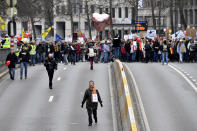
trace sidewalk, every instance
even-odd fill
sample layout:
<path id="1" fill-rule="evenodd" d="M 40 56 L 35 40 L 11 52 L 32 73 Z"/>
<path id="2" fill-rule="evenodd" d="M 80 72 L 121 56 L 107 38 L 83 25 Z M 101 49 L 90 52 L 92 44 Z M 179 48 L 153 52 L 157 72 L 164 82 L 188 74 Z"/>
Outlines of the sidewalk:
<path id="1" fill-rule="evenodd" d="M 0 79 L 8 73 L 8 68 L 3 64 L 1 64 L 0 67 Z"/>

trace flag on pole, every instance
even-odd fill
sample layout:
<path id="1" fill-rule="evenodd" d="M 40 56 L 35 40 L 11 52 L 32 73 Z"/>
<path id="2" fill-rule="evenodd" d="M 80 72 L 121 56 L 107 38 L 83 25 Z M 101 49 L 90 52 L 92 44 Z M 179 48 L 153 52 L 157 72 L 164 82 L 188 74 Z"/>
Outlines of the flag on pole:
<path id="1" fill-rule="evenodd" d="M 1 16 L 0 19 L 0 28 L 1 30 L 5 30 L 5 28 L 7 25 L 7 24 L 2 18 Z"/>
<path id="2" fill-rule="evenodd" d="M 46 31 L 41 34 L 43 39 L 46 39 L 44 38 L 48 35 L 52 28 L 52 27 L 53 26 L 49 27 Z"/>
<path id="3" fill-rule="evenodd" d="M 22 39 L 25 38 L 25 32 L 23 27 L 22 32 Z"/>
<path id="4" fill-rule="evenodd" d="M 60 35 L 56 34 L 56 41 L 55 39 L 56 42 L 61 41 L 66 39 L 63 39 Z"/>

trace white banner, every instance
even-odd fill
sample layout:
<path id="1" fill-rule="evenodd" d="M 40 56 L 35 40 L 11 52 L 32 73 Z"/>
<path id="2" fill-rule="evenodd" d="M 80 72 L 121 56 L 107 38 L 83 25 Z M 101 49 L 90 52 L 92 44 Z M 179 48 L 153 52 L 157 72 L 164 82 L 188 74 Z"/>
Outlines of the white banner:
<path id="1" fill-rule="evenodd" d="M 156 35 L 156 30 L 147 30 L 147 38 L 154 39 L 154 38 Z"/>

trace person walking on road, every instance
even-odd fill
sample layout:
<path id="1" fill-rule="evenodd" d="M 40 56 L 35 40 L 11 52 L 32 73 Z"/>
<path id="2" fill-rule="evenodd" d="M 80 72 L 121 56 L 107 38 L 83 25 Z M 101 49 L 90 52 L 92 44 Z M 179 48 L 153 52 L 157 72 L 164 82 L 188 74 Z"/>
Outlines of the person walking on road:
<path id="1" fill-rule="evenodd" d="M 83 108 L 84 103 L 86 102 L 86 108 L 88 113 L 89 125 L 87 126 L 92 126 L 93 121 L 92 120 L 92 114 L 93 114 L 96 125 L 98 121 L 97 119 L 97 115 L 98 101 L 100 104 L 102 108 L 103 106 L 102 101 L 98 90 L 94 87 L 94 81 L 90 81 L 89 83 L 89 87 L 85 92 L 81 107 Z"/>
<path id="2" fill-rule="evenodd" d="M 14 80 L 15 74 L 15 66 L 17 62 L 17 57 L 14 52 L 15 51 L 11 49 L 9 54 L 8 55 L 6 59 L 6 63 L 7 62 L 9 61 L 8 69 L 9 68 L 10 79 Z"/>
<path id="3" fill-rule="evenodd" d="M 169 47 L 166 40 L 165 39 L 162 45 L 161 44 L 162 58 L 162 65 L 164 65 L 165 60 L 167 65 L 168 65 L 168 57 Z"/>
<path id="4" fill-rule="evenodd" d="M 55 71 L 57 70 L 57 64 L 55 60 L 56 59 L 54 59 L 52 54 L 49 54 L 48 57 L 49 58 L 45 60 L 44 65 L 45 66 L 48 73 L 49 79 L 49 89 L 52 89 L 52 83 L 54 72 Z"/>
<path id="5" fill-rule="evenodd" d="M 19 54 L 20 64 L 20 78 L 22 81 L 23 75 L 23 68 L 25 68 L 25 79 L 27 79 L 27 67 L 29 62 L 31 62 L 30 58 L 30 54 L 28 48 L 25 46 L 23 46 L 22 50 Z"/>
<path id="6" fill-rule="evenodd" d="M 93 64 L 94 58 L 96 54 L 94 50 L 93 45 L 90 45 L 90 47 L 87 52 L 89 57 L 90 65 L 90 70 L 93 70 Z"/>

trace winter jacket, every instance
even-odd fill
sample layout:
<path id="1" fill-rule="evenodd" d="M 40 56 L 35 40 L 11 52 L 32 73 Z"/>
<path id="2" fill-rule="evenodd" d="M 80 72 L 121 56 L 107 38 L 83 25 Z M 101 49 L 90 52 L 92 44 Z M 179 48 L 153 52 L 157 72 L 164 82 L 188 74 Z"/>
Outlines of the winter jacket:
<path id="1" fill-rule="evenodd" d="M 98 105 L 98 103 L 93 103 L 92 100 L 92 91 L 89 87 L 85 92 L 84 97 L 82 103 L 82 107 L 86 101 L 86 108 L 89 109 L 97 109 Z M 101 105 L 102 103 L 102 101 L 98 90 L 96 90 L 96 93 L 98 97 L 98 101 Z"/>
<path id="2" fill-rule="evenodd" d="M 30 56 L 29 51 L 25 50 L 22 50 L 19 54 L 20 62 L 29 62 L 30 58 Z"/>
<path id="3" fill-rule="evenodd" d="M 45 66 L 47 71 L 54 71 L 56 69 L 57 71 L 57 64 L 54 58 L 49 58 L 44 61 L 44 66 Z"/>
<path id="4" fill-rule="evenodd" d="M 9 53 L 6 59 L 6 61 L 10 61 L 10 66 L 9 64 L 8 68 L 15 68 L 16 62 L 17 64 L 17 57 L 14 52 L 13 54 Z"/>
<path id="5" fill-rule="evenodd" d="M 39 53 L 43 53 L 44 51 L 44 46 L 41 44 L 39 44 L 36 48 L 36 52 Z"/>

